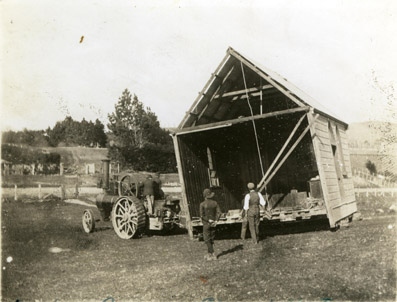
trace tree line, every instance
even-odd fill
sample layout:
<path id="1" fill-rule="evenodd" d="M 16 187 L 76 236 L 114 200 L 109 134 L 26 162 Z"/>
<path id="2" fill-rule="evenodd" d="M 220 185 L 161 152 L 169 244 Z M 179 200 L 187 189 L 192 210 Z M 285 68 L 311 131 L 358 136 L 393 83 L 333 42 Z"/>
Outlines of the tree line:
<path id="1" fill-rule="evenodd" d="M 60 154 L 51 152 L 47 153 L 42 152 L 42 150 L 33 148 L 16 146 L 5 144 L 1 144 L 1 155 L 2 159 L 10 163 L 14 164 L 27 165 L 32 166 L 29 168 L 25 167 L 23 173 L 26 174 L 30 174 L 32 169 L 34 169 L 36 174 L 54 174 L 59 173 L 59 167 L 61 160 Z"/>
<path id="2" fill-rule="evenodd" d="M 145 107 L 136 95 L 132 95 L 126 88 L 115 105 L 114 112 L 108 115 L 108 132 L 105 133 L 105 127 L 98 119 L 94 122 L 83 119 L 81 122 L 74 120 L 69 115 L 62 121 L 58 121 L 53 128 L 49 127 L 45 130 L 39 130 L 7 131 L 2 133 L 2 144 L 15 145 L 24 145 L 36 147 L 78 146 L 93 147 L 108 147 L 108 157 L 113 161 L 120 163 L 123 168 L 138 171 L 163 172 L 176 172 L 176 162 L 172 140 L 167 130 L 161 128 L 157 116 L 149 107 Z M 9 158 L 11 162 L 23 163 L 27 158 L 20 152 L 15 153 L 21 159 Z M 3 150 L 10 155 L 11 148 Z"/>
<path id="3" fill-rule="evenodd" d="M 62 121 L 58 121 L 53 128 L 48 127 L 46 130 L 31 130 L 25 129 L 22 131 L 6 131 L 2 133 L 2 144 L 21 145 L 25 145 L 37 147 L 48 147 L 67 146 L 106 147 L 107 138 L 104 129 L 104 125 L 98 119 L 94 122 L 83 119 L 81 122 L 73 120 L 69 115 Z"/>

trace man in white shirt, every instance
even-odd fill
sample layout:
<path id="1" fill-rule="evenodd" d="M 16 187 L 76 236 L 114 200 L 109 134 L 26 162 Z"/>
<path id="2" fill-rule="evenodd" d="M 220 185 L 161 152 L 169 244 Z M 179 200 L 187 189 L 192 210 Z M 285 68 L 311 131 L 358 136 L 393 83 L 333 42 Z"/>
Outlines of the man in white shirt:
<path id="1" fill-rule="evenodd" d="M 244 202 L 244 206 L 243 208 L 246 212 L 248 218 L 248 222 L 251 235 L 254 243 L 257 244 L 259 239 L 259 234 L 260 212 L 260 205 L 264 207 L 267 203 L 260 192 L 256 192 L 254 183 L 249 182 L 247 186 L 250 191 L 245 197 Z"/>

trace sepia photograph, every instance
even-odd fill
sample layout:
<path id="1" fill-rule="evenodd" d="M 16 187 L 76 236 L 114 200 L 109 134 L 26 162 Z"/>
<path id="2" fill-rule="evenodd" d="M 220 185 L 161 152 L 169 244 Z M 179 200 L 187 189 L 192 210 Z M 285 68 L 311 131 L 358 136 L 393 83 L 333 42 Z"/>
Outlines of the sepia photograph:
<path id="1" fill-rule="evenodd" d="M 55 1 L 1 0 L 0 19 L 1 241 L 1 301 L 17 302 L 72 301 L 118 302 L 125 301 L 191 301 L 210 302 L 233 301 L 299 302 L 308 301 L 397 301 L 397 2 L 389 0 L 262 1 L 258 0 L 118 0 Z"/>

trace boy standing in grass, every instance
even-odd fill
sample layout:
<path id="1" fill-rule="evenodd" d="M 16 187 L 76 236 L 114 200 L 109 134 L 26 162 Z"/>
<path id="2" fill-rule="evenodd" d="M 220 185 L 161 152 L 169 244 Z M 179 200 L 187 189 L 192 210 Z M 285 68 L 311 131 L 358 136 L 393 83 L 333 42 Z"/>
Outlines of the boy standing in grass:
<path id="1" fill-rule="evenodd" d="M 216 227 L 216 223 L 220 216 L 221 212 L 218 203 L 212 199 L 214 196 L 216 194 L 209 189 L 205 189 L 203 193 L 205 199 L 200 205 L 200 215 L 203 225 L 203 232 L 204 240 L 206 244 L 208 249 L 208 253 L 205 257 L 206 260 L 216 260 L 217 258 L 213 247 L 215 235 Z"/>

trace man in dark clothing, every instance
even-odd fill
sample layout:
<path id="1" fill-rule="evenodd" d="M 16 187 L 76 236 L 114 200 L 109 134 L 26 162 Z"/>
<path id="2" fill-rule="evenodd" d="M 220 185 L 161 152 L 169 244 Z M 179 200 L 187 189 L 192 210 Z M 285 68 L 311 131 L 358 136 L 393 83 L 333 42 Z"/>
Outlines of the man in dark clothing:
<path id="1" fill-rule="evenodd" d="M 216 260 L 217 256 L 215 255 L 213 246 L 214 242 L 216 226 L 216 221 L 220 218 L 221 212 L 218 203 L 212 199 L 215 194 L 209 189 L 205 189 L 203 193 L 205 199 L 200 205 L 200 215 L 203 225 L 203 232 L 204 240 L 207 246 L 208 250 L 208 255 L 204 256 L 206 260 Z"/>
<path id="2" fill-rule="evenodd" d="M 254 191 L 255 187 L 254 183 L 248 183 L 247 187 L 250 191 L 245 197 L 244 202 L 244 206 L 243 208 L 246 212 L 247 218 L 248 216 L 248 221 L 250 232 L 252 238 L 254 243 L 257 244 L 259 239 L 259 232 L 260 214 L 260 210 L 259 205 L 265 206 L 266 203 L 261 193 Z"/>
<path id="3" fill-rule="evenodd" d="M 248 226 L 248 219 L 246 211 L 243 209 L 244 205 L 245 199 L 243 199 L 242 204 L 241 216 L 242 222 L 241 235 L 241 239 L 244 240 L 245 240 L 247 228 Z"/>
<path id="4" fill-rule="evenodd" d="M 154 178 L 153 179 L 155 187 L 154 188 L 154 193 L 155 199 L 163 199 L 164 197 L 164 193 L 161 188 L 162 183 L 160 178 L 160 174 L 158 173 L 156 173 Z"/>
<path id="5" fill-rule="evenodd" d="M 155 184 L 153 180 L 151 175 L 149 175 L 143 183 L 143 195 L 146 197 L 148 205 L 148 213 L 151 215 L 153 215 L 154 205 L 154 188 Z"/>

